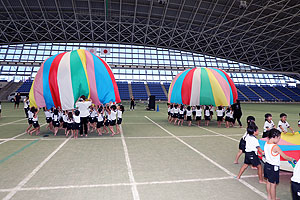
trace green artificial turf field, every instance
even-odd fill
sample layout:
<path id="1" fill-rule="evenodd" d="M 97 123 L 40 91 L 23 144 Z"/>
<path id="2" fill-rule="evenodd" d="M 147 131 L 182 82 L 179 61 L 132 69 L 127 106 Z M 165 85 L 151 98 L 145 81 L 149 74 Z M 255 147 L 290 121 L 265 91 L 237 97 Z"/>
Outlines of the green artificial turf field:
<path id="1" fill-rule="evenodd" d="M 9 199 L 47 199 L 51 200 L 64 199 L 76 200 L 81 199 L 121 200 L 132 199 L 136 200 L 207 199 L 256 199 L 262 199 L 266 197 L 265 185 L 258 184 L 257 171 L 248 168 L 240 182 L 234 178 L 242 164 L 234 165 L 233 161 L 238 150 L 238 143 L 245 130 L 244 128 L 217 128 L 215 115 L 209 127 L 204 127 L 204 120 L 201 127 L 194 126 L 190 127 L 185 126 L 179 127 L 168 123 L 166 104 L 159 104 L 160 112 L 145 111 L 145 104 L 138 103 L 136 111 L 129 111 L 127 103 L 126 110 L 123 116 L 123 134 L 112 137 L 105 135 L 101 137 L 92 132 L 87 138 L 65 138 L 62 129 L 56 137 L 45 128 L 45 118 L 43 113 L 39 113 L 39 122 L 42 127 L 40 136 L 32 136 L 24 134 L 27 124 L 22 106 L 19 110 L 14 110 L 12 103 L 2 103 L 2 115 L 0 122 L 0 198 Z M 273 120 L 277 126 L 280 112 L 288 113 L 288 121 L 295 130 L 299 132 L 298 124 L 300 108 L 299 104 L 242 104 L 243 114 L 242 122 L 245 126 L 245 118 L 249 115 L 254 115 L 261 132 L 264 121 L 264 115 L 267 111 L 273 114 Z M 281 172 L 280 183 L 277 189 L 278 197 L 285 200 L 291 199 L 290 190 L 290 179 L 292 174 L 287 172 Z M 47 133 L 50 137 L 41 137 Z M 239 163 L 243 163 L 243 155 Z"/>

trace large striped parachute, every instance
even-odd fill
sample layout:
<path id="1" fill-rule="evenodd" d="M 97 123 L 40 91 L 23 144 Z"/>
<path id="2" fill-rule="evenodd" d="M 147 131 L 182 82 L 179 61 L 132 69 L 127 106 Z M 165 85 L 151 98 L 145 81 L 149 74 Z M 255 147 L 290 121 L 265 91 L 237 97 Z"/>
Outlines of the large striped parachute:
<path id="1" fill-rule="evenodd" d="M 61 53 L 50 57 L 43 62 L 37 73 L 29 94 L 30 105 L 41 108 L 42 107 L 46 107 L 49 109 L 53 107 L 59 107 L 65 110 L 73 109 L 75 103 L 80 96 L 84 95 L 92 100 L 93 103 L 97 105 L 112 102 L 118 103 L 121 101 L 117 85 L 113 74 L 108 64 L 102 59 L 86 50 L 79 49 L 69 52 Z"/>
<path id="2" fill-rule="evenodd" d="M 230 78 L 228 74 L 222 70 L 217 68 L 207 67 L 198 67 L 194 68 L 188 69 L 178 74 L 173 80 L 170 86 L 168 96 L 168 102 L 173 103 L 189 105 L 193 106 L 196 105 L 200 105 L 227 106 L 235 103 L 238 97 L 237 90 L 233 82 Z"/>
<path id="3" fill-rule="evenodd" d="M 281 134 L 281 138 L 279 142 L 278 141 L 278 145 L 283 152 L 288 156 L 293 158 L 298 161 L 300 158 L 300 136 L 299 132 L 294 133 L 296 134 L 288 133 L 284 134 L 284 133 Z M 292 167 L 284 158 L 280 157 L 281 162 L 280 164 L 280 168 L 286 171 L 293 171 L 293 169 Z M 267 138 L 263 138 L 259 140 L 260 147 L 264 150 L 265 143 L 267 142 Z"/>

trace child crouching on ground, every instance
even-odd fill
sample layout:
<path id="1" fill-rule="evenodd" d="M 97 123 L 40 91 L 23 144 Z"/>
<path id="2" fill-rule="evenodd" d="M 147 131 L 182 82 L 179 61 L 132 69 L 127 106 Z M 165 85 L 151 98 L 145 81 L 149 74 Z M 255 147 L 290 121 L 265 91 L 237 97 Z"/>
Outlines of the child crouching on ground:
<path id="1" fill-rule="evenodd" d="M 264 153 L 260 147 L 259 143 L 256 137 L 257 135 L 258 137 L 258 127 L 252 122 L 247 128 L 247 135 L 245 138 L 246 143 L 245 156 L 244 164 L 241 168 L 239 173 L 237 177 L 237 179 L 240 179 L 243 172 L 247 169 L 249 165 L 252 165 L 253 167 L 257 167 L 259 180 L 259 183 L 265 183 L 265 182 L 262 175 L 262 167 L 260 161 L 258 157 L 257 152 L 258 151 L 264 155 Z"/>
<path id="2" fill-rule="evenodd" d="M 31 136 L 34 132 L 36 132 L 36 135 L 39 135 L 40 131 L 40 126 L 38 122 L 38 115 L 39 109 L 36 109 L 34 106 L 33 108 L 32 106 L 31 111 L 33 114 L 33 120 L 32 118 L 33 124 L 33 129 L 29 132 Z"/>

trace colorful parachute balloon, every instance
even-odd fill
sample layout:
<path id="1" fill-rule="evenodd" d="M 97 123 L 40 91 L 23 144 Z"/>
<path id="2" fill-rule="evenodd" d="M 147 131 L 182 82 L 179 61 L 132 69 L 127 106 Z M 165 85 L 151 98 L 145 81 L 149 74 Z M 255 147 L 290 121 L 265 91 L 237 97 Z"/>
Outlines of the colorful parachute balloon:
<path id="1" fill-rule="evenodd" d="M 278 144 L 278 145 L 280 148 L 286 155 L 291 157 L 298 161 L 300 158 L 300 137 L 299 133 L 295 133 L 295 135 L 291 134 L 293 133 L 289 133 L 283 134 L 282 132 L 281 137 L 281 138 Z M 288 171 L 292 171 L 293 169 L 291 165 L 284 159 L 282 157 L 280 158 L 281 162 L 281 169 L 287 170 Z M 265 142 L 266 144 L 267 140 L 266 138 L 263 138 L 259 140 L 259 143 L 262 150 L 264 150 Z"/>
<path id="2" fill-rule="evenodd" d="M 222 70 L 217 68 L 207 67 L 195 67 L 197 68 L 188 69 L 178 74 L 173 80 L 170 86 L 168 94 L 168 102 L 171 103 L 183 104 L 192 106 L 197 105 L 212 105 L 217 106 L 221 105 L 225 106 L 230 105 L 236 102 L 238 96 L 236 87 L 233 82 L 230 78 L 228 74 Z"/>
<path id="3" fill-rule="evenodd" d="M 92 100 L 94 104 L 98 105 L 101 103 L 103 104 L 111 102 L 119 103 L 121 101 L 117 85 L 113 74 L 107 63 L 102 59 L 86 50 L 79 49 L 69 52 L 61 53 L 50 57 L 44 61 L 38 71 L 30 91 L 29 97 L 31 106 L 52 108 L 53 107 L 60 107 L 64 110 L 73 109 L 75 103 L 80 96 L 84 95 Z"/>

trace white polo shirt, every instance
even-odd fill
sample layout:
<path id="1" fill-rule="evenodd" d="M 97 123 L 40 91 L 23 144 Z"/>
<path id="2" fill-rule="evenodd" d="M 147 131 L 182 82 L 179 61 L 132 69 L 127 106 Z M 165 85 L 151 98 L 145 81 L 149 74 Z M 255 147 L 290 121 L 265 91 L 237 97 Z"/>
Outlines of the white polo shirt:
<path id="1" fill-rule="evenodd" d="M 285 130 L 286 133 L 287 131 L 287 130 L 290 126 L 287 121 L 283 122 L 280 120 L 278 123 L 278 128 L 277 128 L 280 132 L 284 132 L 280 129 L 283 128 L 281 129 Z M 281 128 L 280 127 L 281 125 Z"/>
<path id="2" fill-rule="evenodd" d="M 222 117 L 223 115 L 223 110 L 216 110 L 217 116 Z"/>
<path id="3" fill-rule="evenodd" d="M 275 125 L 273 121 L 271 119 L 270 123 L 269 121 L 265 121 L 263 129 L 264 129 L 264 132 L 269 131 L 267 129 L 269 128 L 270 129 L 274 128 Z"/>
<path id="4" fill-rule="evenodd" d="M 258 152 L 257 147 L 259 147 L 260 146 L 258 141 L 256 137 L 253 135 L 247 135 L 245 139 L 246 143 L 246 147 L 245 151 L 248 152 L 252 152 L 253 150 L 256 154 L 257 156 L 257 150 Z"/>
<path id="5" fill-rule="evenodd" d="M 91 101 L 84 101 L 82 102 L 78 102 L 77 101 L 76 106 L 80 112 L 80 117 L 86 117 L 90 115 L 89 110 L 89 108 L 91 105 L 92 104 Z"/>
<path id="6" fill-rule="evenodd" d="M 292 179 L 291 177 L 291 181 L 298 183 L 300 183 L 300 162 L 299 164 L 300 160 L 299 159 L 294 169 Z"/>
<path id="7" fill-rule="evenodd" d="M 202 109 L 200 107 L 199 111 L 197 108 L 196 111 L 196 116 L 202 116 Z"/>

